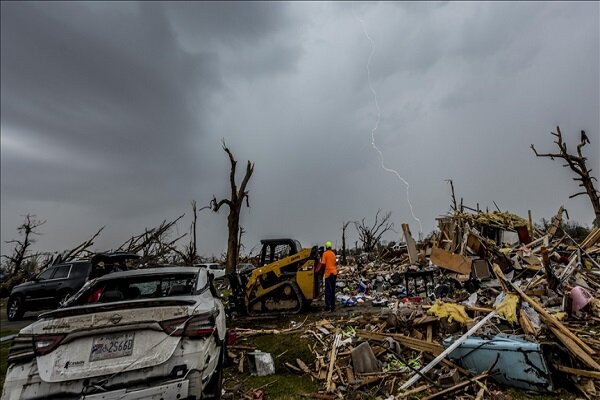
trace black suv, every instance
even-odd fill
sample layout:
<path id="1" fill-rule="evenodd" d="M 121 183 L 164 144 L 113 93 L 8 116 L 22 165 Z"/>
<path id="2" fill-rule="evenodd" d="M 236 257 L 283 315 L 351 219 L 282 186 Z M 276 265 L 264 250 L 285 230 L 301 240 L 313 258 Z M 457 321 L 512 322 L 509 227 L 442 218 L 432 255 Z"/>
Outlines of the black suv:
<path id="1" fill-rule="evenodd" d="M 128 253 L 113 253 L 109 254 L 97 254 L 89 260 L 81 261 L 76 261 L 54 265 L 47 268 L 29 281 L 16 286 L 12 290 L 7 305 L 7 318 L 11 321 L 21 319 L 25 312 L 56 308 L 70 296 L 75 293 L 89 280 L 117 270 L 123 270 L 125 266 L 125 260 L 139 258 L 137 255 Z"/>

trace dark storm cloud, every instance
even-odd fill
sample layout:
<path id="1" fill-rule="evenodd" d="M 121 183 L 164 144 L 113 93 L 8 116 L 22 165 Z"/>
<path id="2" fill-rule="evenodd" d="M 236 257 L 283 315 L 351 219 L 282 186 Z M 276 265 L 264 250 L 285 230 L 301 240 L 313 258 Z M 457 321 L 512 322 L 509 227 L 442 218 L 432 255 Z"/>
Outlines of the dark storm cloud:
<path id="1" fill-rule="evenodd" d="M 132 206 L 116 208 L 121 213 L 137 212 L 142 215 L 150 209 L 158 207 L 178 190 L 169 185 L 171 178 L 194 183 L 198 169 L 210 169 L 210 164 L 202 163 L 203 154 L 195 154 L 197 138 L 203 136 L 202 123 L 206 102 L 222 86 L 218 55 L 213 50 L 189 52 L 182 49 L 168 16 L 168 8 L 158 3 L 121 4 L 51 3 L 2 3 L 2 135 L 23 142 L 35 143 L 53 152 L 52 145 L 64 150 L 60 158 L 48 159 L 41 154 L 29 160 L 15 151 L 3 155 L 3 190 L 16 196 L 68 201 L 109 200 L 105 211 L 115 210 L 115 202 L 128 203 Z M 200 12 L 189 13 L 190 6 L 199 9 L 192 3 L 181 5 L 179 16 L 185 21 L 196 21 L 190 28 L 199 38 L 208 37 L 211 41 L 239 46 L 245 43 L 253 44 L 280 22 L 280 12 L 269 15 L 273 7 L 213 3 L 204 5 Z M 98 188 L 111 186 L 122 181 L 126 187 L 108 193 Z M 130 200 L 155 199 L 142 209 Z M 286 49 L 280 49 L 272 55 L 283 61 Z M 164 189 L 163 193 L 155 193 L 156 185 Z"/>
<path id="2" fill-rule="evenodd" d="M 193 2 L 167 4 L 168 11 L 180 32 L 191 40 L 235 47 L 242 47 L 256 44 L 283 30 L 292 21 L 285 3 L 261 2 L 205 2 L 201 5 Z"/>
<path id="3" fill-rule="evenodd" d="M 545 150 L 553 148 L 549 131 L 559 123 L 573 146 L 574 134 L 585 128 L 592 142 L 587 154 L 594 171 L 598 171 L 599 50 L 598 3 L 399 2 L 395 3 L 152 2 L 2 3 L 2 8 L 1 106 L 2 152 L 2 239 L 11 237 L 22 213 L 33 212 L 49 220 L 42 246 L 62 249 L 102 224 L 108 228 L 99 248 L 108 248 L 145 228 L 186 212 L 193 198 L 203 205 L 228 193 L 228 162 L 219 142 L 224 137 L 242 166 L 249 159 L 257 163 L 250 187 L 252 208 L 242 213 L 248 249 L 265 236 L 293 236 L 308 244 L 338 238 L 342 221 L 372 217 L 379 208 L 392 211 L 395 223 L 409 222 L 415 235 L 418 229 L 410 213 L 403 184 L 394 175 L 382 170 L 371 137 L 377 115 L 366 67 L 372 45 L 363 32 L 360 19 L 376 45 L 369 72 L 381 111 L 381 122 L 373 135 L 387 166 L 395 169 L 411 183 L 411 200 L 427 234 L 434 226 L 434 218 L 448 209 L 450 191 L 444 179 L 453 178 L 459 195 L 469 204 L 494 205 L 525 215 L 532 208 L 535 218 L 548 217 L 563 203 L 573 218 L 589 225 L 592 219 L 586 198 L 567 199 L 576 189 L 568 171 L 557 163 L 536 159 L 528 147 L 531 142 Z M 225 248 L 225 214 L 202 213 L 199 222 L 202 253 L 219 255 Z M 389 234 L 385 239 L 397 241 L 399 234 Z"/>

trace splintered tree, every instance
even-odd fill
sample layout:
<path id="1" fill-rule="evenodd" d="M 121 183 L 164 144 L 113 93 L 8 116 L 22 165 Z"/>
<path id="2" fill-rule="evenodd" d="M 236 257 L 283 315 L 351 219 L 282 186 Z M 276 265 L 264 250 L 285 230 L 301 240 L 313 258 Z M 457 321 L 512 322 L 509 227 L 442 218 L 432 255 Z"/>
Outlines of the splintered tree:
<path id="1" fill-rule="evenodd" d="M 48 266 L 71 261 L 83 255 L 85 256 L 89 256 L 94 253 L 88 249 L 94 245 L 94 241 L 100 234 L 104 230 L 104 225 L 94 234 L 90 238 L 73 248 L 58 254 L 47 262 L 43 267 L 44 268 Z"/>
<path id="2" fill-rule="evenodd" d="M 170 231 L 184 215 L 182 215 L 174 220 L 168 222 L 165 220 L 157 227 L 150 229 L 146 228 L 144 232 L 138 235 L 132 237 L 118 247 L 116 251 L 138 254 L 141 256 L 139 264 L 150 263 L 171 263 L 175 254 L 181 256 L 181 252 L 178 251 L 175 243 L 188 234 L 183 234 L 173 239 L 169 236 Z"/>
<path id="3" fill-rule="evenodd" d="M 381 215 L 381 209 L 378 209 L 376 214 L 374 223 L 372 225 L 368 225 L 364 218 L 359 222 L 353 222 L 359 234 L 359 239 L 363 246 L 363 251 L 368 252 L 373 252 L 378 244 L 379 244 L 383 234 L 393 229 L 393 222 L 390 223 L 391 211 Z"/>
<path id="4" fill-rule="evenodd" d="M 236 181 L 236 170 L 237 162 L 230 150 L 223 141 L 223 149 L 228 155 L 230 162 L 230 182 L 231 194 L 229 199 L 226 198 L 218 201 L 214 195 L 211 204 L 212 210 L 217 213 L 223 205 L 227 205 L 229 209 L 228 222 L 228 242 L 226 260 L 226 275 L 234 272 L 239 259 L 239 250 L 240 232 L 239 227 L 240 213 L 245 200 L 247 207 L 250 207 L 249 202 L 249 193 L 246 188 L 254 169 L 254 164 L 248 160 L 245 175 L 238 189 Z"/>
<path id="5" fill-rule="evenodd" d="M 582 129 L 580 136 L 580 142 L 577 146 L 577 156 L 568 152 L 566 143 L 563 141 L 562 134 L 558 125 L 556 131 L 550 133 L 557 138 L 554 142 L 559 147 L 559 153 L 551 153 L 539 154 L 532 143 L 531 147 L 537 157 L 548 157 L 552 159 L 557 158 L 564 159 L 567 163 L 562 166 L 568 167 L 578 175 L 574 180 L 580 182 L 579 186 L 584 188 L 585 190 L 569 196 L 569 198 L 573 198 L 577 196 L 587 194 L 591 202 L 596 218 L 594 222 L 595 226 L 600 227 L 600 200 L 599 193 L 594 186 L 594 181 L 596 178 L 591 176 L 592 170 L 587 168 L 586 162 L 587 158 L 583 156 L 582 149 L 585 145 L 591 143 Z"/>
<path id="6" fill-rule="evenodd" d="M 346 235 L 345 235 L 347 227 L 354 221 L 345 221 L 342 226 L 342 265 L 346 265 Z"/>
<path id="7" fill-rule="evenodd" d="M 192 214 L 193 219 L 190 228 L 190 239 L 189 244 L 184 247 L 184 251 L 180 253 L 182 261 L 185 265 L 193 265 L 199 261 L 199 257 L 197 253 L 197 224 L 198 212 L 212 207 L 208 206 L 205 206 L 199 209 L 197 208 L 197 204 L 194 199 L 191 203 L 193 215 Z"/>
<path id="8" fill-rule="evenodd" d="M 39 254 L 30 254 L 30 247 L 35 241 L 34 235 L 39 235 L 39 233 L 35 230 L 47 221 L 38 220 L 35 215 L 27 214 L 23 223 L 17 227 L 17 231 L 22 238 L 6 241 L 7 244 L 14 244 L 13 254 L 9 256 L 7 255 L 2 255 L 7 261 L 9 269 L 13 273 L 19 272 L 23 266 L 26 260 L 37 256 Z"/>

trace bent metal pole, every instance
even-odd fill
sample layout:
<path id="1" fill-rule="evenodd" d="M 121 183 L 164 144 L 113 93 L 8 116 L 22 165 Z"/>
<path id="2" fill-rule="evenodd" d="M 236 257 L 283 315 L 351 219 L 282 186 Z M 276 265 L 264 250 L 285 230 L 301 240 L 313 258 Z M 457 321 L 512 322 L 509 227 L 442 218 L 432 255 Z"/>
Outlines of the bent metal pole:
<path id="1" fill-rule="evenodd" d="M 400 390 L 405 390 L 407 389 L 421 378 L 421 376 L 430 370 L 436 365 L 444 359 L 450 353 L 455 349 L 469 337 L 472 335 L 491 318 L 496 315 L 496 311 L 493 311 L 485 317 L 475 325 L 461 337 L 455 341 L 444 351 L 427 365 L 421 369 L 418 373 L 416 373 L 406 382 L 400 387 Z"/>

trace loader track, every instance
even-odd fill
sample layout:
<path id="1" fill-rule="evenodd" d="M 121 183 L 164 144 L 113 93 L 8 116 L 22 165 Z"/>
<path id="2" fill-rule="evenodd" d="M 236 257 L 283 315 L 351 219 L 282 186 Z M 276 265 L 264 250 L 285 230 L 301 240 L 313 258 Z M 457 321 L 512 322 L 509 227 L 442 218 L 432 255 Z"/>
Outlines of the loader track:
<path id="1" fill-rule="evenodd" d="M 247 314 L 250 316 L 268 316 L 292 314 L 297 314 L 304 308 L 304 299 L 298 286 L 294 281 L 287 281 L 280 284 L 270 292 L 260 298 L 254 299 L 247 305 Z"/>

